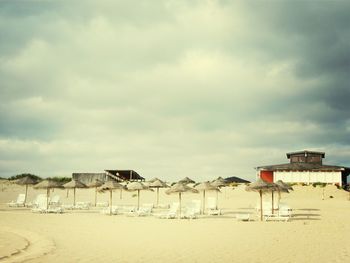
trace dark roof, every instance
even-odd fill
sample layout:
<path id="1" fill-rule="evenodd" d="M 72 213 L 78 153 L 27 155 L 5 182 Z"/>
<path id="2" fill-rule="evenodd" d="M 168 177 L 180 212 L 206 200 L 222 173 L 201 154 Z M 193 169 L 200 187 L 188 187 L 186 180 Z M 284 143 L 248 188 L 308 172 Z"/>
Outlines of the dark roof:
<path id="1" fill-rule="evenodd" d="M 311 151 L 305 150 L 303 151 L 291 152 L 286 154 L 288 159 L 289 159 L 291 155 L 307 154 L 312 154 L 321 155 L 323 159 L 324 157 L 325 159 L 325 152 L 321 152 Z"/>
<path id="2" fill-rule="evenodd" d="M 330 171 L 341 170 L 350 173 L 350 168 L 341 166 L 328 165 L 324 165 L 317 163 L 288 163 L 284 164 L 272 165 L 258 167 L 255 169 L 262 170 L 281 171 L 285 170 L 300 171 L 306 170 L 323 171 Z"/>
<path id="3" fill-rule="evenodd" d="M 142 181 L 146 180 L 135 171 L 133 170 L 105 170 L 108 176 L 110 176 L 115 179 L 123 181 L 136 181 L 140 180 Z"/>
<path id="4" fill-rule="evenodd" d="M 233 176 L 231 177 L 225 178 L 224 180 L 228 183 L 249 183 L 251 182 L 238 177 Z"/>

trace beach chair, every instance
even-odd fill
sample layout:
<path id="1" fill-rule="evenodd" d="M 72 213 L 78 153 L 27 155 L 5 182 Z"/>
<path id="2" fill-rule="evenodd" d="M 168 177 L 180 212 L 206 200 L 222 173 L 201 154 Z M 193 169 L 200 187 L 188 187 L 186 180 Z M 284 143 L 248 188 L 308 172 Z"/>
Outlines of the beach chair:
<path id="1" fill-rule="evenodd" d="M 194 219 L 198 217 L 199 214 L 200 216 L 201 208 L 201 201 L 199 200 L 192 200 L 191 202 L 187 203 L 185 209 L 185 213 L 180 217 L 183 218 Z"/>
<path id="2" fill-rule="evenodd" d="M 221 210 L 219 209 L 217 209 L 217 202 L 216 198 L 212 197 L 208 197 L 207 202 L 207 211 L 208 215 L 221 215 Z"/>
<path id="3" fill-rule="evenodd" d="M 120 207 L 116 206 L 112 206 L 112 210 L 110 210 L 110 207 L 106 207 L 101 210 L 100 213 L 109 215 L 111 213 L 112 215 L 116 215 L 120 214 Z"/>
<path id="4" fill-rule="evenodd" d="M 44 199 L 42 198 L 46 198 L 46 195 L 44 194 L 40 194 L 38 195 L 37 195 L 33 201 L 27 204 L 27 207 L 35 208 L 38 207 L 39 203 L 38 205 L 39 200 Z"/>
<path id="5" fill-rule="evenodd" d="M 36 206 L 32 208 L 32 212 L 45 213 L 63 213 L 64 209 L 60 206 L 56 205 L 47 207 L 47 197 L 44 195 L 39 195 L 37 198 L 36 202 Z M 50 200 L 49 203 L 50 205 Z"/>
<path id="6" fill-rule="evenodd" d="M 53 196 L 50 200 L 49 204 L 51 205 L 58 206 L 61 204 L 60 201 L 60 196 L 58 195 L 54 195 L 56 196 Z"/>
<path id="7" fill-rule="evenodd" d="M 6 204 L 10 207 L 21 207 L 23 206 L 24 208 L 25 204 L 25 194 L 19 194 L 16 201 L 12 201 L 9 203 Z"/>
<path id="8" fill-rule="evenodd" d="M 108 207 L 109 206 L 109 202 L 107 201 L 105 202 L 97 202 L 96 205 L 98 207 Z"/>
<path id="9" fill-rule="evenodd" d="M 89 210 L 91 205 L 91 203 L 89 202 L 76 202 L 75 207 L 74 205 L 74 209 L 85 210 Z"/>
<path id="10" fill-rule="evenodd" d="M 179 208 L 179 202 L 176 202 L 172 203 L 168 211 L 164 212 L 165 213 L 155 214 L 156 217 L 160 218 L 171 219 L 176 218 L 177 212 Z"/>
<path id="11" fill-rule="evenodd" d="M 285 212 L 283 212 L 288 210 L 285 210 L 278 211 L 274 212 L 273 214 L 271 209 L 265 209 L 267 210 L 263 210 L 263 216 L 265 221 L 288 221 L 290 220 L 289 211 L 288 212 L 288 214 L 285 214 Z"/>
<path id="12" fill-rule="evenodd" d="M 135 209 L 135 207 L 132 208 L 131 211 L 127 212 L 126 213 L 127 216 L 149 216 L 151 215 L 153 210 L 154 204 L 150 203 L 151 204 L 143 204 L 139 209 Z"/>

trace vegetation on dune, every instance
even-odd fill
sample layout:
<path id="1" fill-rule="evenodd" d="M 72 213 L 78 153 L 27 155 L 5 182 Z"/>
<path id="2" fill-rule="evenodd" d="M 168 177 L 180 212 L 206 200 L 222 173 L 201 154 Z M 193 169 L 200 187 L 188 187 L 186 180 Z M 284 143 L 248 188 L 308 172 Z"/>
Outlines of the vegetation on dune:
<path id="1" fill-rule="evenodd" d="M 64 184 L 69 182 L 73 179 L 72 178 L 66 177 L 51 177 L 47 178 L 47 179 L 57 182 L 61 184 Z"/>

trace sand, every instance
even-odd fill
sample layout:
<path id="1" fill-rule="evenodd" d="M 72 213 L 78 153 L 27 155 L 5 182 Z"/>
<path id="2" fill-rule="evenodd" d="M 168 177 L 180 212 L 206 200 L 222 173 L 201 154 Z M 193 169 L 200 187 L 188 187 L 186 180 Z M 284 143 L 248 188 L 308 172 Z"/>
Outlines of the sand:
<path id="1" fill-rule="evenodd" d="M 0 188 L 0 261 L 5 262 L 153 262 L 282 262 L 348 262 L 350 254 L 350 225 L 350 203 L 347 192 L 337 189 L 333 186 L 327 186 L 325 190 L 325 199 L 322 201 L 322 189 L 309 186 L 296 186 L 294 192 L 282 195 L 282 201 L 293 207 L 293 219 L 289 222 L 259 222 L 254 209 L 258 199 L 258 194 L 244 191 L 244 184 L 234 189 L 226 187 L 219 196 L 219 205 L 223 212 L 223 216 L 204 216 L 197 219 L 161 219 L 153 217 L 128 217 L 124 215 L 111 216 L 100 214 L 98 208 L 84 211 L 66 211 L 62 214 L 41 214 L 33 213 L 27 208 L 8 208 L 5 203 L 16 199 L 17 195 L 24 192 L 24 187 L 7 184 Z M 124 192 L 122 200 L 117 190 L 113 196 L 114 204 L 136 205 L 137 199 L 134 193 Z M 76 201 L 94 201 L 94 189 L 77 189 Z M 59 194 L 63 203 L 73 203 L 73 190 L 66 198 L 66 190 L 55 189 L 53 194 Z M 235 213 L 248 213 L 255 215 L 253 222 L 243 222 L 235 220 Z M 141 192 L 141 203 L 155 202 L 156 192 Z M 160 203 L 167 203 L 177 201 L 178 195 L 167 196 L 161 188 L 160 195 Z M 28 200 L 33 200 L 38 193 L 45 193 L 45 190 L 35 190 L 30 187 Z M 198 194 L 184 194 L 183 202 L 202 197 Z M 108 201 L 108 193 L 98 195 L 99 201 Z M 216 196 L 213 192 L 206 196 Z M 263 197 L 268 200 L 270 195 Z"/>

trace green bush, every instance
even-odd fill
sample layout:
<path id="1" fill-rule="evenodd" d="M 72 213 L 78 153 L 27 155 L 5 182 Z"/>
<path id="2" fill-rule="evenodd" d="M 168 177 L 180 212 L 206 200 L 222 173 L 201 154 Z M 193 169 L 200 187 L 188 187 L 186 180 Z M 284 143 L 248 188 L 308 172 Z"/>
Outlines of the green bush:
<path id="1" fill-rule="evenodd" d="M 66 177 L 51 177 L 47 178 L 47 179 L 57 182 L 61 184 L 64 184 L 69 182 L 73 179 L 72 178 Z"/>
<path id="2" fill-rule="evenodd" d="M 324 187 L 328 184 L 325 183 L 317 182 L 315 183 L 313 183 L 312 186 L 314 187 L 319 186 L 320 187 Z"/>

